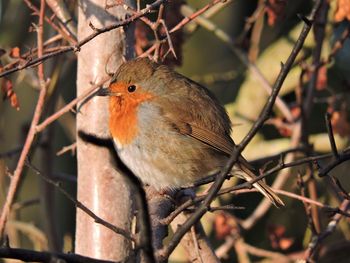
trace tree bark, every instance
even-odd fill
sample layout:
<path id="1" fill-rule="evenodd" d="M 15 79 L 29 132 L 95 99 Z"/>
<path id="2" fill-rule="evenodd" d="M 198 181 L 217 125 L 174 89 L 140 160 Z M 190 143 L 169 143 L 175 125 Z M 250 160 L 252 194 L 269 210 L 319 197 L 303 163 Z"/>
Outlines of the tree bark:
<path id="1" fill-rule="evenodd" d="M 77 137 L 78 185 L 78 199 L 97 215 L 108 222 L 129 231 L 133 214 L 132 207 L 132 196 L 130 190 L 123 177 L 114 167 L 112 156 L 107 149 L 85 142 Z M 123 56 L 127 58 L 133 56 L 133 33 L 130 26 L 126 32 L 120 28 L 101 35 L 86 44 L 78 54 L 77 91 L 78 95 L 91 85 L 91 82 L 95 83 L 106 77 L 107 73 L 115 72 L 121 63 Z M 76 253 L 91 257 L 109 260 L 121 260 L 130 255 L 131 247 L 131 242 L 101 225 L 95 223 L 93 219 L 78 209 L 77 213 L 76 240 Z M 125 12 L 122 6 L 105 9 L 106 0 L 79 0 L 78 40 L 82 39 L 94 31 L 88 24 L 90 23 L 96 28 L 100 28 L 115 22 L 119 19 L 123 19 Z M 100 137 L 106 138 L 109 134 L 108 127 L 108 98 L 96 97 L 82 108 L 82 113 L 77 114 L 77 130 Z M 132 1 L 125 1 L 126 5 Z"/>

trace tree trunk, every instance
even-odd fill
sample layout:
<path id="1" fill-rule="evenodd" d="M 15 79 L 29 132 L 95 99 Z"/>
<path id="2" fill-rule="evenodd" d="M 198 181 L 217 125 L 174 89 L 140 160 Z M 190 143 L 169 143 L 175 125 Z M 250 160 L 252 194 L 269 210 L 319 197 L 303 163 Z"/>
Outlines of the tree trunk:
<path id="1" fill-rule="evenodd" d="M 78 184 L 78 199 L 98 216 L 112 224 L 130 231 L 132 214 L 132 194 L 122 175 L 115 170 L 112 156 L 107 149 L 83 141 L 77 138 Z M 120 28 L 100 35 L 85 45 L 78 54 L 77 91 L 78 95 L 91 86 L 91 82 L 96 83 L 106 76 L 107 72 L 115 72 L 122 61 L 123 55 L 127 58 L 132 56 L 133 34 L 131 27 L 125 32 Z M 109 260 L 121 260 L 130 254 L 132 243 L 103 226 L 95 223 L 93 219 L 78 209 L 77 213 L 76 240 L 75 248 L 77 253 L 92 257 Z M 100 28 L 117 21 L 116 17 L 122 20 L 125 12 L 122 6 L 105 9 L 106 0 L 81 0 L 79 4 L 78 39 L 82 39 L 94 31 L 88 24 L 92 23 L 95 28 Z M 109 134 L 108 127 L 108 98 L 96 97 L 82 108 L 82 113 L 77 114 L 77 130 L 100 137 L 106 138 Z M 125 0 L 126 5 L 131 3 Z"/>

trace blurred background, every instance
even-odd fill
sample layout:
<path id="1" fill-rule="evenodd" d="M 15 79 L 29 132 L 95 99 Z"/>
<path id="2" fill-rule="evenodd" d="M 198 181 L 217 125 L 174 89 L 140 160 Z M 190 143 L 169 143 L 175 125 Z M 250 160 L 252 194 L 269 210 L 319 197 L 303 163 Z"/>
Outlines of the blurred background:
<path id="1" fill-rule="evenodd" d="M 280 69 L 280 62 L 285 61 L 303 25 L 297 14 L 308 15 L 314 1 L 297 0 L 291 1 L 267 0 L 250 1 L 236 0 L 227 2 L 224 8 L 202 15 L 211 23 L 211 27 L 190 23 L 173 39 L 178 60 L 168 57 L 167 63 L 183 74 L 208 87 L 226 107 L 234 124 L 232 137 L 239 143 L 259 115 L 268 95 L 256 73 L 252 73 L 236 54 L 242 52 L 256 65 L 268 83 L 272 85 Z M 310 116 L 307 120 L 307 139 L 296 144 L 293 140 L 293 125 L 280 107 L 276 107 L 272 117 L 244 152 L 244 156 L 256 166 L 266 170 L 277 164 L 280 152 L 302 146 L 309 147 L 309 156 L 331 152 L 324 116 L 326 112 L 330 113 L 336 141 L 339 150 L 347 148 L 350 131 L 349 117 L 350 65 L 350 40 L 342 41 L 342 47 L 332 54 L 333 46 L 349 28 L 350 1 L 331 0 L 322 23 L 324 37 L 318 38 L 319 34 L 315 30 L 309 35 L 301 54 L 283 86 L 281 98 L 288 107 L 289 117 L 295 120 L 300 118 L 300 100 L 310 83 L 312 74 L 306 70 L 312 66 L 316 48 L 320 47 L 322 60 L 331 59 L 319 67 L 311 103 Z M 233 203 L 246 209 L 209 213 L 201 220 L 214 247 L 219 248 L 233 239 L 235 244 L 220 254 L 222 262 L 274 262 L 291 261 L 302 256 L 311 239 L 310 219 L 302 202 L 288 197 L 283 197 L 287 207 L 282 209 L 270 208 L 251 224 L 247 220 L 262 200 L 259 194 L 251 193 L 234 197 L 226 195 L 216 201 L 218 205 Z M 52 187 L 47 185 L 33 170 L 26 167 L 8 225 L 11 246 L 41 250 L 74 251 L 75 206 Z M 3 98 L 0 102 L 0 205 L 4 203 L 11 174 L 15 168 L 33 115 L 39 87 L 36 68 L 29 68 L 0 79 Z M 60 154 L 63 147 L 71 145 L 76 141 L 75 113 L 69 112 L 38 135 L 29 156 L 30 162 L 41 171 L 62 183 L 62 187 L 75 196 L 76 182 L 76 158 L 73 149 Z M 35 24 L 38 18 L 28 6 L 29 1 L 15 0 L 0 0 L 0 68 L 21 59 L 23 54 L 30 53 L 36 46 Z M 42 120 L 76 97 L 76 56 L 69 53 L 46 61 L 45 66 L 46 73 L 51 79 L 48 96 Z M 311 171 L 306 164 L 286 171 L 282 189 L 299 194 L 303 188 L 297 183 L 299 174 L 308 185 L 311 176 L 313 183 L 305 188 L 306 196 L 328 205 L 337 206 L 342 200 L 327 179 L 317 177 L 317 169 Z M 326 240 L 318 255 L 318 262 L 348 262 L 350 231 L 348 219 L 342 219 L 334 233 Z M 187 8 L 180 8 L 183 15 L 206 5 L 209 1 L 172 1 L 173 6 L 169 6 L 167 25 L 176 25 L 182 18 L 179 8 L 180 4 L 185 4 Z M 136 29 L 136 51 L 143 53 L 149 46 L 154 35 L 139 24 Z M 341 183 L 346 192 L 350 190 L 349 163 L 345 162 L 331 172 Z M 314 223 L 319 231 L 324 230 L 333 215 L 323 209 L 312 207 Z M 64 1 L 75 22 L 78 1 Z M 181 248 L 172 255 L 171 262 L 188 262 Z M 56 34 L 50 25 L 45 24 L 45 40 Z M 304 157 L 306 152 L 295 152 L 291 160 Z M 280 174 L 276 173 L 266 179 L 270 184 Z M 7 94 L 9 89 L 15 93 L 16 98 Z M 39 1 L 32 0 L 32 5 L 39 7 Z M 264 158 L 278 155 L 269 162 Z M 231 179 L 226 186 L 238 183 Z M 243 222 L 243 228 L 237 226 L 237 222 Z M 330 159 L 319 162 L 324 166 Z M 148 18 L 155 19 L 155 15 L 151 14 Z"/>

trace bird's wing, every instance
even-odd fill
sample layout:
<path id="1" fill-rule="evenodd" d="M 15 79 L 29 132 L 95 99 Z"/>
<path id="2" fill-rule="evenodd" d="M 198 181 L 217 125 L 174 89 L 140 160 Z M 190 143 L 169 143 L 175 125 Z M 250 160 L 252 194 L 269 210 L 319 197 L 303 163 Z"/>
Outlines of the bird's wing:
<path id="1" fill-rule="evenodd" d="M 178 129 L 178 131 L 182 134 L 193 138 L 209 146 L 214 149 L 227 155 L 231 154 L 234 148 L 234 144 L 231 138 L 230 139 L 226 138 L 228 136 L 223 136 L 216 134 L 216 133 L 202 127 L 200 127 L 194 124 L 182 122 L 178 122 L 180 123 L 175 123 L 175 125 Z"/>
<path id="2" fill-rule="evenodd" d="M 181 134 L 189 136 L 195 139 L 228 156 L 232 154 L 235 145 L 232 139 L 225 136 L 219 135 L 202 127 L 192 124 L 180 122 L 175 125 Z M 241 154 L 238 159 L 241 164 L 251 170 L 256 170 Z"/>
<path id="3" fill-rule="evenodd" d="M 171 82 L 167 83 L 167 93 L 153 101 L 160 104 L 160 109 L 163 109 L 162 113 L 165 119 L 182 134 L 189 136 L 217 150 L 226 155 L 230 155 L 234 147 L 234 143 L 230 136 L 231 130 L 231 123 L 226 111 L 220 104 L 208 89 L 193 81 L 179 74 L 172 72 L 167 73 L 172 74 L 169 78 Z"/>
<path id="4" fill-rule="evenodd" d="M 197 83 L 176 73 L 172 72 L 173 76 L 168 78 L 173 80 L 168 84 L 166 96 L 162 96 L 155 102 L 160 104 L 160 109 L 170 109 L 172 110 L 162 111 L 164 118 L 169 122 L 171 126 L 175 128 L 182 134 L 190 137 L 210 147 L 227 156 L 231 155 L 235 146 L 234 142 L 230 136 L 231 130 L 231 124 L 230 119 L 226 111 L 211 93 L 209 90 Z M 239 161 L 244 165 L 252 169 L 252 167 L 243 157 L 239 157 Z"/>

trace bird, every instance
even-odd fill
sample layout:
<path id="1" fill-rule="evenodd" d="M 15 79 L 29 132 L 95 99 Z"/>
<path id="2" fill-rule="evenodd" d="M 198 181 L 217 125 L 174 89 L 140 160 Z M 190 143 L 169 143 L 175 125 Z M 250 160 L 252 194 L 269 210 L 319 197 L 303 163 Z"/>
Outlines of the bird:
<path id="1" fill-rule="evenodd" d="M 158 190 L 175 189 L 189 186 L 211 174 L 218 173 L 228 160 L 236 146 L 231 136 L 231 121 L 225 109 L 207 88 L 182 75 L 169 67 L 155 62 L 147 58 L 138 58 L 124 62 L 112 77 L 109 86 L 98 90 L 95 95 L 109 97 L 109 127 L 111 136 L 118 155 L 123 162 L 145 185 L 149 185 Z M 285 204 L 270 187 L 260 180 L 252 185 L 272 202 L 278 208 Z M 239 176 L 248 181 L 256 178 L 256 174 L 252 166 L 241 155 L 234 168 L 240 170 Z"/>

